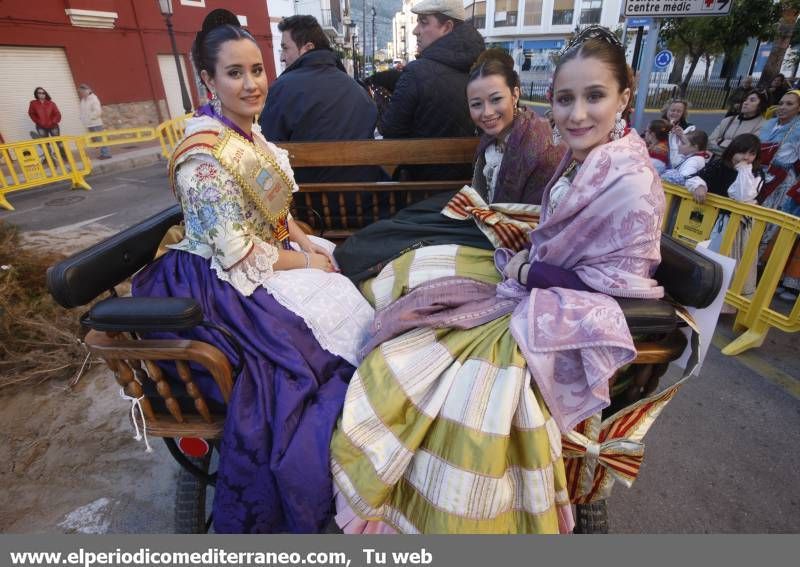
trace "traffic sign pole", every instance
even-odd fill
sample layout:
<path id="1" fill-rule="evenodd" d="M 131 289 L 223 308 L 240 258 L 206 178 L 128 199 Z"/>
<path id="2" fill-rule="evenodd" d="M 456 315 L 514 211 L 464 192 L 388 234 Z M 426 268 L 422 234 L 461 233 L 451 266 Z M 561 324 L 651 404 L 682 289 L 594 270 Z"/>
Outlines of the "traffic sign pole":
<path id="1" fill-rule="evenodd" d="M 650 79 L 657 47 L 659 33 L 661 26 L 661 18 L 653 18 L 652 24 L 649 29 L 645 43 L 644 52 L 641 59 L 635 105 L 634 116 L 634 128 L 639 131 L 643 131 L 645 118 L 644 113 Z"/>

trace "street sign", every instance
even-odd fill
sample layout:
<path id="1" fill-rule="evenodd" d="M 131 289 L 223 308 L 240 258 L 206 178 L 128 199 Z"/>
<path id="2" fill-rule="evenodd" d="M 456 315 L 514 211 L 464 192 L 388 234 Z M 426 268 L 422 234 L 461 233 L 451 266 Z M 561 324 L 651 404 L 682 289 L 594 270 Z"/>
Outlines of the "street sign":
<path id="1" fill-rule="evenodd" d="M 664 17 L 668 18 L 694 16 L 727 16 L 731 10 L 732 0 L 626 0 L 624 15 L 628 17 Z"/>
<path id="2" fill-rule="evenodd" d="M 673 59 L 673 55 L 671 51 L 667 50 L 662 50 L 655 56 L 654 63 L 654 67 L 656 71 L 663 71 L 667 69 Z"/>
<path id="3" fill-rule="evenodd" d="M 636 18 L 627 18 L 627 27 L 645 27 L 650 26 L 652 22 L 651 18 L 645 17 L 640 17 Z"/>

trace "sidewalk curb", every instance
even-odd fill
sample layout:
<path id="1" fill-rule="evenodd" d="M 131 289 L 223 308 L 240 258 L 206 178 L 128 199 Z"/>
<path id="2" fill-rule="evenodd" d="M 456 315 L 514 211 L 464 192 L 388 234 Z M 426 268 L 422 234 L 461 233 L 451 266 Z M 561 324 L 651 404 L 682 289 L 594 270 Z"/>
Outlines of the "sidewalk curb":
<path id="1" fill-rule="evenodd" d="M 92 170 L 88 177 L 88 179 L 96 175 L 104 175 L 112 173 L 116 173 L 150 165 L 160 162 L 166 163 L 161 153 L 160 147 L 154 147 L 153 151 L 137 155 L 122 156 L 117 159 L 104 160 L 92 159 Z"/>

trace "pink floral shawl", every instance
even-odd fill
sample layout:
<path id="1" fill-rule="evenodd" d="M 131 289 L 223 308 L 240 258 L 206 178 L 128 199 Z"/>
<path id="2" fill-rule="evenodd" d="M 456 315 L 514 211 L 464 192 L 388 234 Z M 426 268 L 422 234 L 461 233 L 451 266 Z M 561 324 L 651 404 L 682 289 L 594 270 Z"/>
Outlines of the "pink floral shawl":
<path id="1" fill-rule="evenodd" d="M 512 332 L 526 359 L 533 377 L 552 414 L 562 431 L 569 431 L 579 422 L 607 406 L 609 402 L 608 381 L 618 369 L 635 358 L 636 351 L 621 309 L 612 297 L 661 298 L 664 290 L 651 278 L 660 261 L 660 229 L 665 207 L 665 198 L 659 178 L 651 164 L 645 144 L 634 130 L 621 139 L 604 144 L 592 150 L 580 168 L 570 188 L 552 213 L 548 214 L 550 191 L 572 159 L 568 152 L 544 193 L 542 222 L 531 234 L 531 259 L 575 271 L 584 283 L 600 294 L 561 288 L 535 289 L 517 305 L 512 316 Z M 498 286 L 499 295 L 517 295 L 516 282 L 507 282 Z"/>

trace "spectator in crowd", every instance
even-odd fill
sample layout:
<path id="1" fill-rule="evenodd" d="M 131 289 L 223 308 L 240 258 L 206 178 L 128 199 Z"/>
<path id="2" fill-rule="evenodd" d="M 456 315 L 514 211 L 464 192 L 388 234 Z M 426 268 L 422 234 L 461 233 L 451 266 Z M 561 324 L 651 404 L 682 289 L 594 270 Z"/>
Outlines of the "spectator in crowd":
<path id="1" fill-rule="evenodd" d="M 711 155 L 707 150 L 708 140 L 708 135 L 702 130 L 695 129 L 684 135 L 686 141 L 679 145 L 679 154 L 681 157 L 681 161 L 672 165 L 672 167 L 661 174 L 662 180 L 676 184 L 683 185 L 688 178 L 695 175 L 704 168 Z"/>
<path id="2" fill-rule="evenodd" d="M 671 125 L 667 120 L 661 119 L 652 120 L 645 134 L 645 140 L 647 144 L 651 162 L 656 170 L 659 174 L 663 173 L 669 166 L 669 134 L 671 129 Z"/>
<path id="3" fill-rule="evenodd" d="M 687 121 L 688 115 L 688 104 L 686 100 L 682 99 L 672 99 L 663 110 L 661 117 L 672 125 L 669 136 L 669 149 L 670 165 L 681 161 L 680 153 L 678 148 L 680 144 L 686 142 L 684 134 L 693 130 L 695 126 Z"/>
<path id="4" fill-rule="evenodd" d="M 85 83 L 79 85 L 78 92 L 80 98 L 79 105 L 81 123 L 91 132 L 98 132 L 104 129 L 102 118 L 102 106 L 98 98 L 89 85 Z M 100 147 L 99 159 L 103 160 L 111 157 L 109 150 L 106 146 Z"/>
<path id="5" fill-rule="evenodd" d="M 719 158 L 734 138 L 741 134 L 748 133 L 758 135 L 764 120 L 763 115 L 768 105 L 767 97 L 765 91 L 750 90 L 742 100 L 739 113 L 725 117 L 716 127 L 709 138 L 709 151 Z"/>
<path id="6" fill-rule="evenodd" d="M 787 193 L 797 180 L 794 165 L 800 158 L 800 91 L 788 91 L 781 99 L 777 109 L 775 117 L 763 123 L 759 135 L 761 141 L 768 155 L 763 156 L 763 161 L 769 166 L 766 190 L 762 192 L 759 199 L 765 207 L 780 210 L 786 198 Z"/>
<path id="7" fill-rule="evenodd" d="M 475 134 L 475 127 L 470 117 L 465 94 L 468 72 L 484 48 L 483 38 L 471 24 L 465 23 L 465 10 L 461 0 L 422 0 L 411 8 L 418 16 L 418 22 L 413 32 L 417 38 L 418 52 L 417 59 L 408 63 L 399 78 L 390 101 L 381 117 L 379 129 L 384 138 L 426 138 L 471 136 Z M 401 175 L 407 179 L 469 179 L 471 172 L 468 166 L 408 166 L 400 168 Z"/>
<path id="8" fill-rule="evenodd" d="M 730 198 L 743 203 L 754 204 L 763 179 L 760 168 L 760 142 L 756 134 L 746 133 L 735 137 L 726 148 L 719 160 L 715 160 L 702 169 L 698 174 L 686 181 L 686 186 L 698 202 L 704 202 L 706 193 L 710 193 Z M 741 219 L 741 225 L 735 237 L 730 256 L 740 262 L 750 233 L 752 220 L 746 217 Z M 719 253 L 723 234 L 730 217 L 729 213 L 723 211 L 718 218 L 711 235 L 710 249 Z M 742 288 L 742 295 L 749 297 L 755 292 L 756 282 L 756 262 L 749 268 L 747 278 Z M 726 304 L 722 311 L 734 312 Z"/>
<path id="9" fill-rule="evenodd" d="M 741 112 L 741 104 L 753 88 L 753 80 L 752 76 L 747 76 L 742 79 L 740 83 L 730 94 L 728 98 L 729 107 L 726 116 L 735 116 Z"/>
<path id="10" fill-rule="evenodd" d="M 781 182 L 767 183 L 766 190 L 758 194 L 763 206 L 779 210 L 797 216 L 800 212 L 797 176 L 794 167 L 800 156 L 800 91 L 793 90 L 785 93 L 781 99 L 776 112 L 776 117 L 765 122 L 762 127 L 760 136 L 763 147 L 771 147 L 772 158 L 767 171 L 767 179 L 773 176 Z M 796 301 L 800 288 L 800 248 L 795 245 L 784 272 L 781 286 L 777 291 L 780 298 L 790 301 Z M 777 231 L 776 225 L 769 225 L 763 235 L 760 248 L 762 262 L 766 262 Z"/>
<path id="11" fill-rule="evenodd" d="M 778 73 L 772 80 L 768 89 L 769 105 L 772 106 L 779 104 L 783 96 L 790 88 L 790 86 L 785 77 L 782 73 Z"/>
<path id="12" fill-rule="evenodd" d="M 55 102 L 53 102 L 48 92 L 43 87 L 36 87 L 34 91 L 34 99 L 30 101 L 28 112 L 29 116 L 34 123 L 36 128 L 36 134 L 39 138 L 54 137 L 58 137 L 60 134 L 59 124 L 61 119 L 61 114 Z M 60 154 L 66 158 L 64 147 L 59 146 Z M 54 155 L 52 144 L 50 153 Z"/>
<path id="13" fill-rule="evenodd" d="M 284 19 L 277 25 L 281 33 L 281 60 L 286 66 L 284 71 L 270 87 L 265 105 L 259 121 L 266 138 L 272 142 L 322 140 L 360 140 L 373 138 L 377 114 L 375 105 L 361 86 L 348 75 L 317 20 L 311 15 L 295 15 Z M 376 168 L 350 167 L 332 168 L 295 168 L 295 178 L 298 183 L 346 181 L 374 181 L 379 179 L 380 171 Z"/>
<path id="14" fill-rule="evenodd" d="M 42 138 L 51 136 L 55 137 L 60 135 L 59 125 L 61 118 L 61 114 L 55 102 L 53 102 L 48 92 L 43 87 L 36 87 L 34 91 L 34 99 L 30 101 L 28 113 L 35 125 L 38 136 Z"/>

